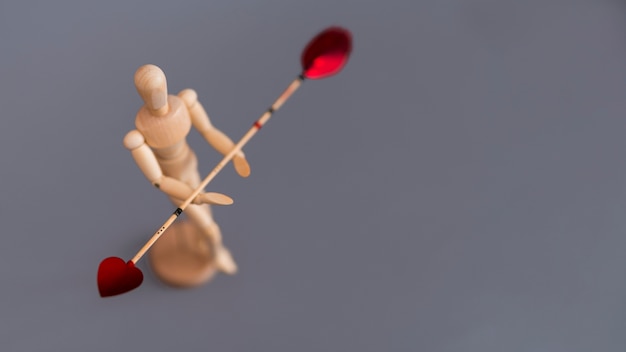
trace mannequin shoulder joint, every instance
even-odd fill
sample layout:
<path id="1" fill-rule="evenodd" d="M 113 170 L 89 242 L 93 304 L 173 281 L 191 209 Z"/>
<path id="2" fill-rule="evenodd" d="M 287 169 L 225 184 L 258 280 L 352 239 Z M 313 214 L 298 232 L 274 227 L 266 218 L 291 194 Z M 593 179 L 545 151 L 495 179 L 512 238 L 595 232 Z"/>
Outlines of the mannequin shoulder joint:
<path id="1" fill-rule="evenodd" d="M 197 93 L 192 89 L 183 89 L 178 95 L 178 97 L 182 99 L 187 107 L 190 109 L 197 103 L 197 98 L 198 100 Z"/>
<path id="2" fill-rule="evenodd" d="M 127 149 L 132 150 L 139 148 L 141 145 L 145 144 L 145 139 L 143 135 L 137 130 L 133 130 L 129 132 L 128 132 L 125 137 L 124 136 L 123 143 L 124 145 Z"/>

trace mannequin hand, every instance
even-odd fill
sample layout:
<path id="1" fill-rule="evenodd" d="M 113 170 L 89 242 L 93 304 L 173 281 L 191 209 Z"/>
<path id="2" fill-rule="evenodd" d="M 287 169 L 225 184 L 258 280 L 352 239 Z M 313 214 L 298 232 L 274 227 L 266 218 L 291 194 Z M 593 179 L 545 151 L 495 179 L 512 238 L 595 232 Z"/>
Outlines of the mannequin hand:
<path id="1" fill-rule="evenodd" d="M 234 156 L 233 160 L 233 164 L 236 171 L 241 177 L 248 177 L 250 174 L 250 167 L 245 157 L 244 153 L 240 151 Z"/>
<path id="2" fill-rule="evenodd" d="M 223 194 L 214 192 L 207 192 L 205 193 L 201 193 L 193 200 L 193 204 L 201 204 L 222 205 L 229 205 L 233 204 L 233 199 Z"/>

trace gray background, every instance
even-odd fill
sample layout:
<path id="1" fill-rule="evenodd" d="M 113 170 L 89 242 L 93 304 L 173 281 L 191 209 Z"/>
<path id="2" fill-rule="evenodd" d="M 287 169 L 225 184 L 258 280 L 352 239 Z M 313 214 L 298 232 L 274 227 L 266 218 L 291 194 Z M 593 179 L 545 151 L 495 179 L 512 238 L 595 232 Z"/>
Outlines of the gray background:
<path id="1" fill-rule="evenodd" d="M 0 279 L 0 347 L 1 351 L 622 351 L 626 349 L 626 157 L 626 5 L 621 1 L 529 0 L 250 1 L 5 1 L 0 2 Z M 229 165 L 208 188 L 233 196 L 236 205 L 215 209 L 216 217 L 241 270 L 235 277 L 219 276 L 208 285 L 188 290 L 172 289 L 156 281 L 144 259 L 145 284 L 131 293 L 103 300 L 98 295 L 95 281 L 98 262 L 109 255 L 129 259 L 173 210 L 166 197 L 148 185 L 121 142 L 142 102 L 134 89 L 132 75 L 141 64 L 155 63 L 165 70 L 171 92 L 195 87 L 215 125 L 237 140 L 299 71 L 299 54 L 308 40 L 327 25 L 344 25 L 354 33 L 354 55 L 342 74 L 329 80 L 307 82 L 246 148 L 253 174 L 241 180 Z M 205 176 L 220 159 L 194 131 L 188 139 L 200 158 L 200 171 Z"/>

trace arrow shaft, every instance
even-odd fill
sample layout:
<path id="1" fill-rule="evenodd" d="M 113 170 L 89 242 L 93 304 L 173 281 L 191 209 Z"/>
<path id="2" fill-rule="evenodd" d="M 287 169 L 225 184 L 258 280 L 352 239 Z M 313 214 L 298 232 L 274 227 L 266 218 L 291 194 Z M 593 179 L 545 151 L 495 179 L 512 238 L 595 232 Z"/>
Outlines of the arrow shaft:
<path id="1" fill-rule="evenodd" d="M 253 127 L 249 129 L 243 137 L 238 141 L 230 152 L 226 154 L 223 158 L 205 178 L 189 197 L 185 200 L 153 235 L 148 241 L 137 253 L 131 260 L 133 263 L 137 263 L 151 247 L 171 225 L 179 216 L 217 175 L 248 142 L 263 126 L 270 119 L 274 112 L 278 110 L 291 96 L 300 86 L 304 80 L 304 76 L 302 74 L 295 78 L 288 87 L 274 102 L 263 115 L 254 122 Z"/>

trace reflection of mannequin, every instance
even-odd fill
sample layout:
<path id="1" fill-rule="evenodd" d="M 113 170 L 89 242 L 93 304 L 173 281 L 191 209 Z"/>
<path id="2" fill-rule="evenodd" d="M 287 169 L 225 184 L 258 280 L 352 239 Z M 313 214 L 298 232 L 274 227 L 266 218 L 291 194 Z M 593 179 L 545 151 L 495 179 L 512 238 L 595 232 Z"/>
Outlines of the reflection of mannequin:
<path id="1" fill-rule="evenodd" d="M 138 112 L 135 122 L 137 129 L 129 132 L 124 139 L 124 146 L 130 150 L 137 165 L 152 184 L 168 195 L 176 207 L 190 196 L 201 180 L 197 168 L 197 158 L 186 142 L 186 138 L 192 126 L 198 130 L 211 146 L 224 155 L 234 148 L 234 143 L 224 134 L 212 125 L 202 105 L 198 102 L 195 91 L 188 89 L 181 91 L 178 96 L 168 95 L 165 75 L 161 69 L 153 65 L 144 65 L 135 72 L 135 85 L 145 104 Z M 168 246 L 166 237 L 169 237 L 173 247 L 165 249 L 164 261 L 172 261 L 172 255 L 177 257 L 175 264 L 181 265 L 181 258 L 192 260 L 199 256 L 203 257 L 201 261 L 206 267 L 211 266 L 211 275 L 214 265 L 220 270 L 232 275 L 237 271 L 237 267 L 229 252 L 223 245 L 219 226 L 214 221 L 208 204 L 228 204 L 233 201 L 225 196 L 213 193 L 200 193 L 184 212 L 192 222 L 168 229 L 169 236 L 164 236 L 156 244 L 151 257 L 157 275 L 171 283 L 185 286 L 198 284 L 210 278 L 209 274 L 198 274 L 200 277 L 179 280 L 175 278 L 170 280 L 159 273 L 159 253 L 164 252 L 157 245 Z M 248 177 L 250 169 L 243 152 L 239 152 L 232 160 L 238 174 L 243 177 Z M 185 268 L 178 267 L 172 275 L 179 276 Z M 196 269 L 199 262 L 189 263 Z M 181 248 L 181 241 L 185 243 Z"/>

